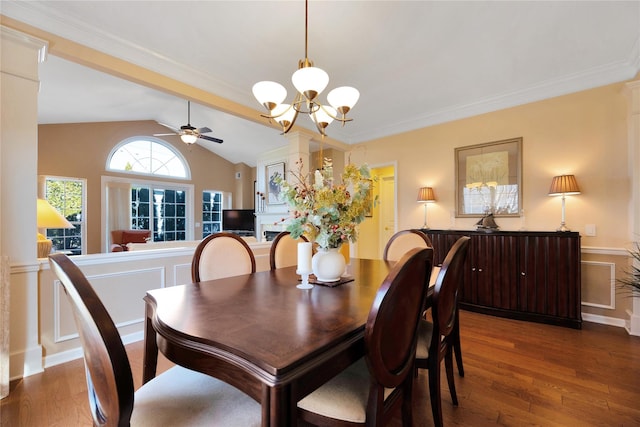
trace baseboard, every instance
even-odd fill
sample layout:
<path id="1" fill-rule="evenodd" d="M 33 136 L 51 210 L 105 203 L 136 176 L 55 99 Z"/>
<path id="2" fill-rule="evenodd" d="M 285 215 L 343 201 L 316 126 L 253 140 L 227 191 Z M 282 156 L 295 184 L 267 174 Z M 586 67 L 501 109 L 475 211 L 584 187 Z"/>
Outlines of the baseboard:
<path id="1" fill-rule="evenodd" d="M 606 316 L 592 314 L 582 312 L 582 317 L 583 321 L 589 321 L 589 322 L 601 324 L 618 327 L 625 328 L 626 324 L 624 319 L 615 318 Z"/>
<path id="2" fill-rule="evenodd" d="M 44 357 L 44 369 L 54 366 L 74 360 L 78 359 L 83 357 L 82 347 L 78 347 L 63 352 L 57 353 L 51 356 Z M 139 331 L 125 336 L 120 337 L 125 345 L 135 342 L 140 341 L 144 339 L 144 335 L 143 331 Z"/>

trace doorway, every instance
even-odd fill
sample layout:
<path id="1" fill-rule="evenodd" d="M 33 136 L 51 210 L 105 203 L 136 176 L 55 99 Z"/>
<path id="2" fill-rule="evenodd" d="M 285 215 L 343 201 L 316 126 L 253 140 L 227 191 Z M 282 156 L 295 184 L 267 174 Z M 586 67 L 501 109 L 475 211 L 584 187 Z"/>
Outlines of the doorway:
<path id="1" fill-rule="evenodd" d="M 395 181 L 395 164 L 376 167 L 371 169 L 371 174 L 375 181 L 373 187 L 373 196 L 378 198 L 373 208 L 371 217 L 367 217 L 364 222 L 360 224 L 355 256 L 359 258 L 374 259 L 381 259 L 386 242 L 395 231 L 397 210 Z"/>

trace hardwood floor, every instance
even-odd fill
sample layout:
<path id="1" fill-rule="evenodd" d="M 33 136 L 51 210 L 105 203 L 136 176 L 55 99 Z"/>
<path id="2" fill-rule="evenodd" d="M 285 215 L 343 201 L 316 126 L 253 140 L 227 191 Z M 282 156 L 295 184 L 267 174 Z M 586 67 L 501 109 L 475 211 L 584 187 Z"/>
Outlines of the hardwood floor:
<path id="1" fill-rule="evenodd" d="M 461 311 L 461 330 L 465 377 L 456 376 L 459 407 L 452 407 L 446 382 L 443 378 L 442 400 L 445 426 L 640 426 L 640 337 L 630 337 L 623 329 L 585 322 L 580 330 L 515 321 Z M 88 409 L 83 361 L 78 360 L 49 368 L 43 373 L 12 382 L 10 395 L 0 402 L 0 426 L 88 426 L 92 424 Z M 433 426 L 429 401 L 426 372 L 420 372 L 415 384 L 414 401 L 414 426 Z M 127 346 L 137 388 L 141 381 L 142 341 Z M 171 363 L 161 360 L 159 370 L 166 369 Z M 391 425 L 400 426 L 400 420 L 396 418 Z"/>

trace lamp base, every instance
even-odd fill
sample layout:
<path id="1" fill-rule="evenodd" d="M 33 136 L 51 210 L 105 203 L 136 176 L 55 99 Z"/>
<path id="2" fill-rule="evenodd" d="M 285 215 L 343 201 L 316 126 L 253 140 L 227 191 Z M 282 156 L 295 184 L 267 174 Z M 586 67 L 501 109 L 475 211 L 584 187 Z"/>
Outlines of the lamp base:
<path id="1" fill-rule="evenodd" d="M 48 239 L 42 234 L 38 232 L 37 241 L 37 258 L 47 258 L 51 252 L 52 246 L 52 240 Z"/>
<path id="2" fill-rule="evenodd" d="M 561 232 L 567 232 L 572 231 L 563 223 L 562 222 L 560 227 L 556 229 L 556 231 Z"/>

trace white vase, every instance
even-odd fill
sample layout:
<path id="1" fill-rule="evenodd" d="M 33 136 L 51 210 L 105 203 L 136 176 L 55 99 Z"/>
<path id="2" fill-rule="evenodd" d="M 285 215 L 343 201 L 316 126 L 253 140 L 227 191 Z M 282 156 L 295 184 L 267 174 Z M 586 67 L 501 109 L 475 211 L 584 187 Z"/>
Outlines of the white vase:
<path id="1" fill-rule="evenodd" d="M 340 248 L 319 248 L 316 254 L 312 258 L 312 270 L 318 281 L 327 282 L 334 282 L 340 279 L 345 270 L 345 260 L 339 249 Z"/>

